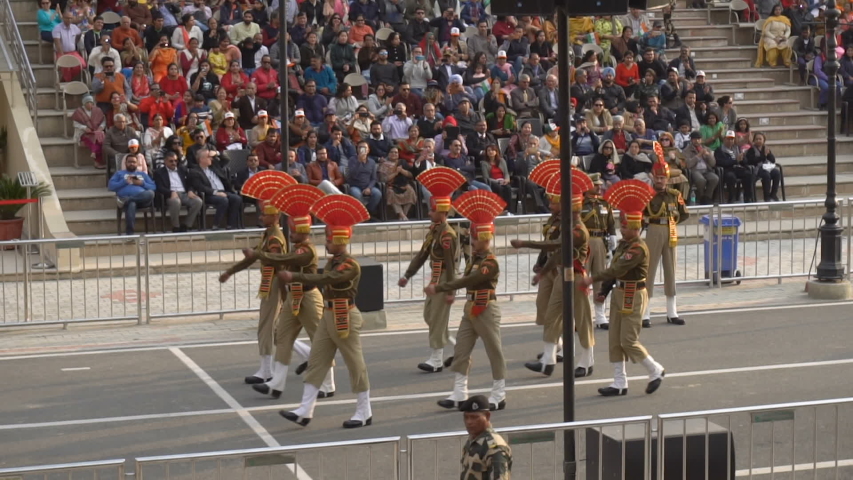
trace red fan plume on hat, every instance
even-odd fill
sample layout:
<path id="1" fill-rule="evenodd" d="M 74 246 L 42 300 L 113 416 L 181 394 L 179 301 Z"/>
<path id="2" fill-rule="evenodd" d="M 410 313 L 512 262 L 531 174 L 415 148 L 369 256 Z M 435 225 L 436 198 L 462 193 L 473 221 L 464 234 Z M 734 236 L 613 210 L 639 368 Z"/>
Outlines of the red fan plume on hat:
<path id="1" fill-rule="evenodd" d="M 471 231 L 472 237 L 481 240 L 491 239 L 494 233 L 494 218 L 501 214 L 506 206 L 506 202 L 498 195 L 492 192 L 481 190 L 475 190 L 464 193 L 453 202 L 453 207 L 462 215 L 472 222 Z"/>
<path id="2" fill-rule="evenodd" d="M 289 216 L 288 220 L 294 230 L 298 233 L 310 233 L 311 222 L 310 209 L 317 201 L 325 196 L 324 192 L 315 186 L 304 184 L 298 184 L 296 185 L 290 185 L 282 188 L 269 199 L 269 203 L 280 210 L 283 213 Z"/>
<path id="3" fill-rule="evenodd" d="M 265 170 L 254 175 L 245 182 L 240 193 L 245 196 L 259 200 L 268 200 L 282 188 L 291 185 L 296 185 L 298 182 L 291 176 L 285 172 L 274 170 Z"/>
<path id="4" fill-rule="evenodd" d="M 559 176 L 561 170 L 560 159 L 553 159 L 551 160 L 547 160 L 536 165 L 530 173 L 528 178 L 534 183 L 546 189 L 551 179 L 551 177 L 555 175 Z"/>
<path id="5" fill-rule="evenodd" d="M 451 195 L 463 185 L 466 181 L 465 177 L 459 172 L 448 167 L 438 166 L 425 171 L 418 175 L 417 179 L 432 195 L 430 202 L 433 210 L 446 212 L 450 210 L 451 204 Z"/>
<path id="6" fill-rule="evenodd" d="M 642 213 L 649 201 L 654 197 L 655 193 L 654 189 L 647 183 L 634 179 L 620 181 L 611 186 L 604 195 L 604 199 L 612 205 L 620 210 L 629 226 L 639 229 L 642 219 Z"/>

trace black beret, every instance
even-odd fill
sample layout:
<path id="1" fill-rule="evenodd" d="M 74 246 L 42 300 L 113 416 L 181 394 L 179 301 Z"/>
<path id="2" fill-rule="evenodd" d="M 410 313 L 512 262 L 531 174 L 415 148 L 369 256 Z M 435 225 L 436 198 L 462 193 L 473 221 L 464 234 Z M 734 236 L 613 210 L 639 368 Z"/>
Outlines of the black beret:
<path id="1" fill-rule="evenodd" d="M 489 406 L 489 402 L 486 396 L 480 395 L 475 396 L 471 397 L 460 405 L 459 409 L 464 412 L 485 412 L 490 410 Z"/>

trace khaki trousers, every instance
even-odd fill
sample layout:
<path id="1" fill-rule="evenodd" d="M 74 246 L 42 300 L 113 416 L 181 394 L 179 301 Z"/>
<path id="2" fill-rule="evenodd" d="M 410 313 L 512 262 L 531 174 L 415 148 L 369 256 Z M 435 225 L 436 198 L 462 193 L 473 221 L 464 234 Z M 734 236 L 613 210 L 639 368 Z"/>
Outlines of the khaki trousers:
<path id="1" fill-rule="evenodd" d="M 573 304 L 574 330 L 577 332 L 580 345 L 584 348 L 588 349 L 595 345 L 594 330 L 592 312 L 588 295 L 577 289 L 578 283 L 583 279 L 583 275 L 576 273 L 574 277 L 574 289 Z M 562 308 L 562 295 L 560 295 L 561 301 Z M 560 327 L 562 330 L 562 321 Z"/>
<path id="2" fill-rule="evenodd" d="M 273 276 L 268 297 L 261 299 L 258 328 L 258 337 L 259 355 L 266 356 L 273 354 L 273 337 L 276 320 L 279 314 L 279 309 L 281 305 L 281 299 L 279 286 L 277 276 Z"/>
<path id="3" fill-rule="evenodd" d="M 646 282 L 646 286 L 649 298 L 653 298 L 655 280 L 659 264 L 662 259 L 663 265 L 663 270 L 665 294 L 668 298 L 676 295 L 675 275 L 676 253 L 676 249 L 669 246 L 669 227 L 666 225 L 660 225 L 650 224 L 647 231 L 645 240 L 650 253 L 650 258 Z"/>
<path id="4" fill-rule="evenodd" d="M 642 317 L 648 298 L 646 289 L 636 291 L 634 299 L 633 310 L 629 315 L 621 313 L 624 294 L 624 290 L 620 288 L 612 289 L 610 311 L 609 338 L 609 355 L 611 363 L 624 362 L 626 358 L 635 363 L 639 363 L 648 356 L 648 352 L 639 342 L 639 335 L 642 328 Z"/>
<path id="5" fill-rule="evenodd" d="M 333 362 L 336 352 L 340 351 L 348 370 L 353 393 L 367 392 L 370 388 L 367 369 L 360 340 L 360 332 L 363 322 L 359 311 L 354 305 L 349 311 L 350 330 L 347 338 L 341 338 L 336 331 L 333 310 L 325 309 L 313 339 L 312 346 L 304 382 L 320 388 Z"/>
<path id="6" fill-rule="evenodd" d="M 590 236 L 589 243 L 589 255 L 586 263 L 586 267 L 590 275 L 596 275 L 607 268 L 607 248 L 603 237 L 596 237 Z M 595 282 L 593 285 L 593 295 L 601 290 L 601 282 Z"/>
<path id="7" fill-rule="evenodd" d="M 286 299 L 283 303 L 275 331 L 275 343 L 276 347 L 275 360 L 284 365 L 289 365 L 291 361 L 294 343 L 303 328 L 304 328 L 313 343 L 317 328 L 323 314 L 323 298 L 318 287 L 304 293 L 301 301 L 299 315 L 294 315 L 291 306 L 291 299 L 292 293 L 288 292 Z"/>
<path id="8" fill-rule="evenodd" d="M 540 276 L 540 280 L 538 286 L 538 290 L 536 300 L 536 325 L 544 326 L 546 322 L 545 318 L 548 311 L 548 307 L 551 300 L 552 292 L 555 281 L 556 273 L 556 269 Z"/>
<path id="9" fill-rule="evenodd" d="M 467 302 L 464 308 L 464 312 L 457 335 L 457 341 L 454 351 L 453 362 L 449 370 L 468 376 L 472 362 L 471 354 L 478 338 L 482 339 L 487 355 L 489 359 L 494 380 L 501 380 L 506 378 L 506 367 L 502 349 L 500 329 L 501 313 L 500 309 L 496 302 L 492 301 L 482 313 L 476 317 L 472 317 L 469 312 L 473 302 Z"/>
<path id="10" fill-rule="evenodd" d="M 435 349 L 442 349 L 449 341 L 449 319 L 451 307 L 445 300 L 448 292 L 439 292 L 433 295 L 428 295 L 424 304 L 424 308 L 423 313 L 425 322 L 428 326 L 429 330 L 429 338 L 430 348 Z M 440 282 L 447 281 L 449 274 L 446 270 L 442 272 Z M 448 268 L 455 268 L 451 266 Z"/>

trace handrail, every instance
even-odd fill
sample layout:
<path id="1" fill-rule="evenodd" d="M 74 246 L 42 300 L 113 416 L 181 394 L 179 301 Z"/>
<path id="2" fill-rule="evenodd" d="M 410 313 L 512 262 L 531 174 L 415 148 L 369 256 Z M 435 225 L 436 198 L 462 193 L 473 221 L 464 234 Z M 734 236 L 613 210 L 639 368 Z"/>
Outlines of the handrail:
<path id="1" fill-rule="evenodd" d="M 20 35 L 11 5 L 10 0 L 1 0 L 3 5 L 0 21 L 3 29 L 2 35 L 5 40 L 11 47 L 12 57 L 17 65 L 18 76 L 23 90 L 26 90 L 24 97 L 31 114 L 32 120 L 36 130 L 38 126 L 37 85 L 35 77 L 25 49 L 24 43 Z M 41 48 L 40 40 L 37 48 Z"/>

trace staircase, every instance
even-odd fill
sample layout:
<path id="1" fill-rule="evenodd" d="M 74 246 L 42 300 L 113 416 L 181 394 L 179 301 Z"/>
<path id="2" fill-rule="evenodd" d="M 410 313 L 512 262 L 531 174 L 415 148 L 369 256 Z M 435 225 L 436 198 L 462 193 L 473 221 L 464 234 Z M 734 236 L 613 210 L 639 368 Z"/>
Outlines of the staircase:
<path id="1" fill-rule="evenodd" d="M 790 86 L 788 68 L 753 68 L 757 52 L 753 39 L 753 24 L 729 24 L 729 8 L 714 8 L 710 10 L 691 10 L 680 6 L 674 14 L 674 22 L 684 44 L 690 46 L 695 55 L 697 68 L 704 70 L 717 95 L 732 95 L 737 113 L 749 120 L 753 130 L 767 133 L 769 146 L 785 169 L 787 199 L 820 198 L 825 194 L 827 112 L 816 110 L 813 101 L 816 96 L 813 87 Z M 103 235 L 116 233 L 114 195 L 105 188 L 105 173 L 93 168 L 88 153 L 63 135 L 63 123 L 71 135 L 71 123 L 56 100 L 51 49 L 47 44 L 40 45 L 32 1 L 13 1 L 12 5 L 38 84 L 37 98 L 39 109 L 38 133 L 69 228 L 77 235 Z M 853 194 L 853 137 L 839 136 L 838 141 L 838 193 Z M 73 152 L 77 147 L 80 168 L 75 168 Z M 669 58 L 679 55 L 677 50 L 667 51 Z M 69 110 L 73 111 L 80 103 L 70 103 Z M 136 228 L 141 232 L 144 228 L 140 219 Z M 39 63 L 39 48 L 42 52 L 43 63 Z"/>

